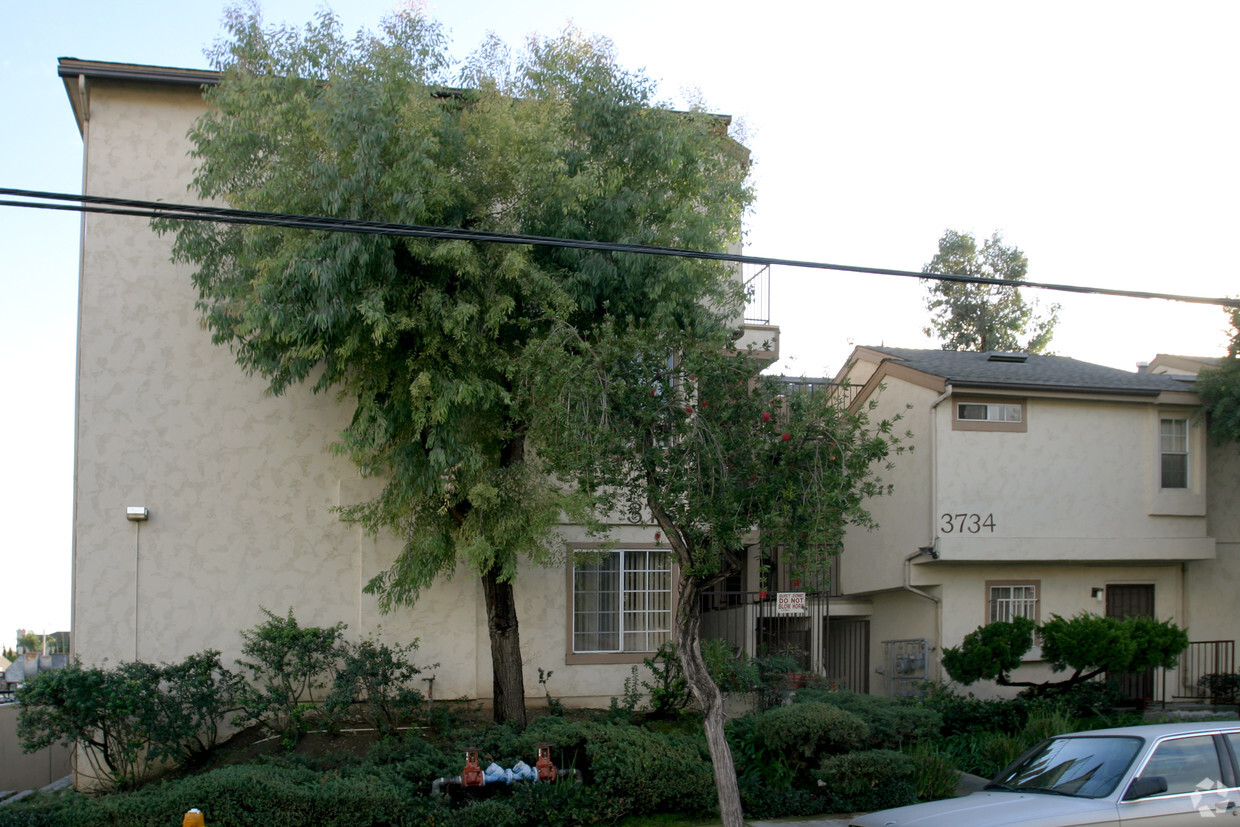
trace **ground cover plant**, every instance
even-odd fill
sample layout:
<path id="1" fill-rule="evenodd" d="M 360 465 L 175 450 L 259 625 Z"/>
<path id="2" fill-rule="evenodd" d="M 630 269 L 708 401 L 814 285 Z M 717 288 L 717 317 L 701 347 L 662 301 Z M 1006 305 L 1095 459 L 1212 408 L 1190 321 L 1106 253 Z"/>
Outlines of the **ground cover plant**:
<path id="1" fill-rule="evenodd" d="M 673 818 L 683 824 L 699 818 L 718 818 L 711 765 L 699 719 L 692 708 L 669 714 L 643 696 L 630 711 L 564 709 L 535 718 L 527 728 L 490 722 L 472 704 L 437 701 L 433 716 L 422 710 L 392 726 L 379 725 L 367 740 L 330 731 L 305 732 L 293 747 L 259 725 L 244 731 L 188 770 L 171 773 L 136 790 L 93 797 L 77 793 L 37 796 L 0 809 L 0 825 L 151 825 L 173 823 L 192 806 L 204 811 L 208 823 L 281 825 L 388 824 L 484 825 L 649 823 L 638 819 Z M 728 733 L 742 764 L 742 797 L 749 818 L 803 815 L 913 800 L 923 778 L 942 773 L 941 758 L 930 752 L 896 751 L 932 728 L 935 713 L 853 694 L 804 691 L 795 703 L 741 716 Z M 460 775 L 465 747 L 476 749 L 484 767 L 493 761 L 506 768 L 521 760 L 533 765 L 540 744 L 550 745 L 551 758 L 569 780 L 552 785 L 519 784 L 468 794 L 453 786 L 451 796 L 432 796 L 433 781 Z M 894 794 L 878 800 L 871 791 L 876 773 L 899 775 Z M 646 683 L 659 686 L 666 663 L 656 666 Z M 323 726 L 317 714 L 304 718 Z"/>

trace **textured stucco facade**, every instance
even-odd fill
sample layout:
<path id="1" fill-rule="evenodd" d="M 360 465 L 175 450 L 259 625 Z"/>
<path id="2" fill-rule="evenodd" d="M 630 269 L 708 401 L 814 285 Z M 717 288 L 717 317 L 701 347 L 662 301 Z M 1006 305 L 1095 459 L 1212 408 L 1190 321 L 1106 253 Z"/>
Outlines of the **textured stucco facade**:
<path id="1" fill-rule="evenodd" d="M 351 415 L 349 404 L 297 385 L 278 398 L 267 393 L 265 380 L 239 370 L 228 348 L 215 345 L 199 319 L 190 268 L 170 263 L 172 238 L 158 236 L 143 218 L 87 214 L 82 220 L 73 577 L 74 653 L 88 664 L 173 661 L 206 648 L 220 649 L 227 665 L 240 655 L 240 631 L 263 621 L 262 607 L 283 615 L 291 606 L 302 625 L 348 624 L 348 638 L 375 636 L 392 644 L 420 640 L 417 663 L 434 663 L 436 697 L 489 699 L 493 688 L 485 604 L 477 577 L 465 570 L 438 582 L 413 605 L 383 616 L 362 587 L 393 561 L 400 547 L 395 537 L 373 538 L 340 521 L 333 509 L 360 501 L 377 491 L 374 481 L 360 480 L 351 463 L 328 449 Z M 84 193 L 184 203 L 194 200 L 187 188 L 194 167 L 186 132 L 204 109 L 199 85 L 210 73 L 156 69 L 152 80 L 135 77 L 147 68 L 95 64 L 74 75 L 76 61 L 62 61 L 61 73 L 84 143 Z M 549 690 L 569 704 L 602 703 L 621 692 L 634 657 L 611 663 L 567 663 L 568 591 L 567 562 L 561 558 L 549 567 L 522 566 L 515 584 L 527 692 L 532 703 L 541 701 L 537 668 L 555 671 Z M 654 531 L 625 524 L 613 536 L 621 546 L 651 543 Z M 149 509 L 144 523 L 126 519 L 130 506 Z M 586 539 L 577 527 L 561 528 L 568 544 Z"/>
<path id="2" fill-rule="evenodd" d="M 947 679 L 940 666 L 941 649 L 958 645 L 968 633 L 991 620 L 990 589 L 1010 584 L 1035 585 L 1037 618 L 1106 612 L 1108 591 L 1126 586 L 1152 587 L 1154 615 L 1188 628 L 1191 640 L 1236 639 L 1240 634 L 1234 585 L 1240 574 L 1240 520 L 1231 501 L 1240 478 L 1240 460 L 1208 448 L 1204 418 L 1190 383 L 1137 377 L 1130 388 L 1052 385 L 1041 377 L 1023 378 L 1020 364 L 1011 364 L 1007 379 L 972 384 L 911 367 L 916 361 L 880 349 L 858 348 L 845 374 L 853 384 L 855 404 L 876 400 L 875 418 L 903 414 L 901 425 L 913 431 L 914 454 L 898 457 L 886 480 L 895 484 L 894 494 L 869 502 L 880 527 L 876 531 L 851 530 L 840 563 L 845 593 L 870 601 L 870 663 L 884 670 L 884 641 L 928 639 L 927 678 Z M 1160 420 L 1187 419 L 1189 464 L 1186 488 L 1162 489 L 1160 481 Z M 961 423 L 954 414 L 960 402 L 1021 406 L 1020 423 Z M 1020 672 L 1020 679 L 1036 679 L 1047 668 L 1034 659 Z M 887 692 L 885 677 L 872 682 L 872 692 Z M 994 687 L 980 684 L 969 688 L 984 694 Z"/>

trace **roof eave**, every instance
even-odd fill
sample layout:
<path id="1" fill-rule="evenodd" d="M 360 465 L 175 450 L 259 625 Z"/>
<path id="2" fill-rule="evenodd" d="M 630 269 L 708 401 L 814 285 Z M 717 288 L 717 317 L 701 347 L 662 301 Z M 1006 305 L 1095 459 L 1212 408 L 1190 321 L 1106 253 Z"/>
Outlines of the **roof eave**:
<path id="1" fill-rule="evenodd" d="M 58 61 L 58 74 L 62 79 L 83 76 L 89 79 L 101 79 L 199 87 L 216 85 L 220 82 L 221 72 L 207 70 L 83 60 L 70 57 L 60 57 Z"/>

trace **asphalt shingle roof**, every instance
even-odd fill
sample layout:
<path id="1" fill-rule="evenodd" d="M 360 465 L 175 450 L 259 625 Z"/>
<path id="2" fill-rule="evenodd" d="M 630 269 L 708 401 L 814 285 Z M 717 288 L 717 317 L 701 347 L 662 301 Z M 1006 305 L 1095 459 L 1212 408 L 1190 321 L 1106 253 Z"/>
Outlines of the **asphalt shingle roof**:
<path id="1" fill-rule="evenodd" d="M 1175 377 L 1170 375 L 1130 372 L 1059 356 L 1029 354 L 1021 362 L 1002 358 L 1013 354 L 999 354 L 974 352 L 875 347 L 869 349 L 890 356 L 911 368 L 940 377 L 956 386 L 1037 388 L 1110 393 L 1130 393 L 1154 395 L 1164 391 L 1182 391 L 1191 389 L 1192 377 Z"/>

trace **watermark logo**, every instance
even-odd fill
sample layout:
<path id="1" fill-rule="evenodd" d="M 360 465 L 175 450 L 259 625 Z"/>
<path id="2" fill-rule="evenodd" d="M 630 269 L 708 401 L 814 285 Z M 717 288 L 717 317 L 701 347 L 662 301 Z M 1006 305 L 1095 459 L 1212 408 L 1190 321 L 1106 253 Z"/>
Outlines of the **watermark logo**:
<path id="1" fill-rule="evenodd" d="M 1229 809 L 1228 802 L 1223 793 L 1228 788 L 1220 781 L 1216 781 L 1208 777 L 1197 783 L 1196 790 L 1190 797 L 1191 804 L 1203 818 L 1211 818 Z M 1231 802 L 1231 807 L 1236 806 Z"/>

